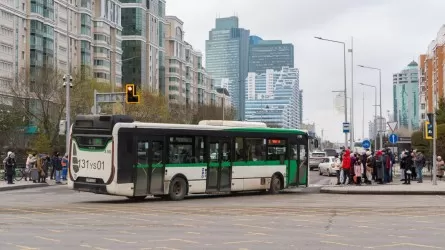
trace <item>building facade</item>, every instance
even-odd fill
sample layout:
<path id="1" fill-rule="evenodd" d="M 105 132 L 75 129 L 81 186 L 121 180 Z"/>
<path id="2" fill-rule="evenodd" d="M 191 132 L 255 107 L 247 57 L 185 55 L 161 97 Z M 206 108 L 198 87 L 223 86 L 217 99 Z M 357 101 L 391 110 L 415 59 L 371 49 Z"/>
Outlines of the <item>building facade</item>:
<path id="1" fill-rule="evenodd" d="M 166 71 L 165 88 L 162 90 L 171 103 L 184 104 L 192 107 L 196 105 L 215 105 L 219 106 L 224 105 L 226 106 L 231 104 L 229 95 L 227 95 L 227 91 L 217 91 L 218 87 L 202 65 L 203 57 L 201 52 L 194 50 L 192 46 L 184 40 L 183 22 L 178 17 L 172 16 L 167 16 L 165 30 L 166 30 L 165 45 L 165 61 Z"/>
<path id="2" fill-rule="evenodd" d="M 398 122 L 398 128 L 405 128 L 411 131 L 419 129 L 419 107 L 420 109 L 419 100 L 419 73 L 418 64 L 413 60 L 407 67 L 400 72 L 393 75 L 393 108 L 394 120 Z"/>
<path id="3" fill-rule="evenodd" d="M 165 74 L 164 57 L 164 25 L 166 24 L 165 17 L 165 0 L 148 0 L 144 2 L 137 0 L 121 0 L 122 4 L 122 25 L 123 29 L 122 36 L 123 36 L 122 47 L 123 52 L 122 61 L 123 83 L 133 83 L 145 89 L 152 91 L 157 92 L 164 87 Z"/>
<path id="4" fill-rule="evenodd" d="M 239 27 L 239 18 L 234 17 L 220 18 L 216 19 L 215 27 L 209 33 L 209 38 L 206 42 L 206 68 L 208 73 L 215 79 L 217 86 L 222 86 L 223 82 L 227 82 L 229 93 L 232 99 L 232 102 L 237 111 L 239 119 L 244 120 L 245 100 L 245 81 L 248 71 L 249 31 Z"/>
<path id="5" fill-rule="evenodd" d="M 280 71 L 268 70 L 262 74 L 257 74 L 253 72 L 249 72 L 245 82 L 246 88 L 246 100 L 245 119 L 249 121 L 264 122 L 270 126 L 274 127 L 291 128 L 300 128 L 301 122 L 301 105 L 299 85 L 299 71 L 295 68 L 283 67 Z"/>
<path id="6" fill-rule="evenodd" d="M 250 36 L 249 55 L 249 72 L 254 72 L 258 74 L 264 73 L 267 69 L 271 69 L 276 71 L 280 71 L 282 67 L 287 67 L 294 68 L 294 48 L 293 44 L 283 44 L 281 40 L 263 40 L 256 36 Z"/>
<path id="7" fill-rule="evenodd" d="M 97 0 L 93 6 L 92 0 L 87 0 L 63 2 L 56 2 L 52 0 L 24 1 L 16 1 L 8 0 L 0 3 L 1 54 L 0 91 L 4 92 L 8 84 L 18 79 L 20 74 L 26 75 L 32 84 L 38 70 L 45 67 L 53 67 L 58 71 L 71 74 L 84 73 L 92 75 L 97 79 L 108 82 L 114 85 L 120 85 L 122 75 L 120 69 L 120 63 L 122 51 L 120 46 L 122 27 L 120 26 L 121 12 L 120 2 L 112 0 Z"/>
<path id="8" fill-rule="evenodd" d="M 426 53 L 419 56 L 419 69 L 420 77 L 419 75 L 420 116 L 420 123 L 427 119 L 427 114 L 432 112 L 440 99 L 445 97 L 444 77 L 445 65 L 444 67 L 445 41 L 445 24 L 439 30 L 436 37 L 429 45 Z"/>

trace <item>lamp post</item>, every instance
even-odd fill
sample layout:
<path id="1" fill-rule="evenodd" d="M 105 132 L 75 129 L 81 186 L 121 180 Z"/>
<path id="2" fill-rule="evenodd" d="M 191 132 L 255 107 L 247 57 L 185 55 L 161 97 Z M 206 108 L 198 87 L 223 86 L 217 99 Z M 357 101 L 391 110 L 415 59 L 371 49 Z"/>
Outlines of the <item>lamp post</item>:
<path id="1" fill-rule="evenodd" d="M 341 92 L 344 92 L 344 107 L 345 105 L 344 115 L 345 123 L 347 123 L 347 92 L 346 73 L 346 46 L 345 42 L 337 41 L 335 40 L 325 39 L 321 37 L 314 37 L 317 39 L 324 41 L 341 44 L 343 45 L 344 64 L 344 91 Z M 348 136 L 346 132 L 345 134 L 345 148 L 347 148 L 348 142 Z M 351 147 L 353 142 L 353 140 L 352 136 L 351 139 Z"/>
<path id="2" fill-rule="evenodd" d="M 372 70 L 377 70 L 379 73 L 379 88 L 380 92 L 379 95 L 380 101 L 379 106 L 380 112 L 379 123 L 381 123 L 382 119 L 382 90 L 381 73 L 381 69 L 378 68 L 361 65 L 357 65 L 360 67 Z M 375 131 L 379 133 L 380 148 L 384 147 L 383 146 L 383 133 L 381 133 L 385 131 Z M 380 124 L 380 128 L 381 127 L 384 125 Z"/>
<path id="3" fill-rule="evenodd" d="M 70 154 L 70 90 L 73 86 L 72 81 L 73 80 L 71 76 L 72 75 L 64 75 L 63 78 L 63 87 L 65 87 L 66 93 L 66 105 L 65 109 L 66 113 L 66 130 L 65 134 L 66 138 L 66 153 Z"/>
<path id="4" fill-rule="evenodd" d="M 378 105 L 377 104 L 377 88 L 376 86 L 363 83 L 358 83 L 358 84 L 363 86 L 368 87 L 374 88 L 375 92 L 375 103 L 374 105 L 375 109 L 374 114 L 375 120 L 377 117 L 377 106 L 380 106 Z M 376 136 L 374 138 L 374 150 L 377 151 Z M 374 130 L 376 133 L 377 127 L 376 122 L 374 120 Z"/>

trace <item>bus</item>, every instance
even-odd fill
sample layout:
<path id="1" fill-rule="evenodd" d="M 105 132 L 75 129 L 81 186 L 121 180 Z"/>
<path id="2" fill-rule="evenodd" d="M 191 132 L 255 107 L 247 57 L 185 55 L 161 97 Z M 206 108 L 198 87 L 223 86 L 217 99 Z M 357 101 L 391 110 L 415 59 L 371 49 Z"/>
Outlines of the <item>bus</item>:
<path id="1" fill-rule="evenodd" d="M 76 117 L 70 131 L 71 135 L 69 155 L 70 159 L 68 185 L 70 189 L 101 194 L 125 196 L 133 200 L 142 200 L 149 196 L 162 197 L 180 201 L 188 194 L 215 194 L 262 190 L 275 194 L 286 188 L 295 187 L 307 187 L 309 182 L 307 165 L 308 139 L 307 133 L 294 129 L 269 128 L 255 123 L 250 125 L 246 122 L 227 121 L 214 124 L 209 123 L 194 125 L 150 123 L 135 122 L 130 116 L 120 115 L 81 115 Z"/>

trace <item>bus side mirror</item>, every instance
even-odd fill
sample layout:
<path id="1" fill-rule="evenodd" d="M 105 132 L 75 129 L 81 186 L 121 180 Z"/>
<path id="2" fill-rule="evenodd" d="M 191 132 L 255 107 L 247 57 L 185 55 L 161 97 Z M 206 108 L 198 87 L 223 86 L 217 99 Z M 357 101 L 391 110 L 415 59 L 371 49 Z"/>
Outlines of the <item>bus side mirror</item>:
<path id="1" fill-rule="evenodd" d="M 319 147 L 319 143 L 317 139 L 315 139 L 314 142 L 314 147 L 317 148 Z"/>

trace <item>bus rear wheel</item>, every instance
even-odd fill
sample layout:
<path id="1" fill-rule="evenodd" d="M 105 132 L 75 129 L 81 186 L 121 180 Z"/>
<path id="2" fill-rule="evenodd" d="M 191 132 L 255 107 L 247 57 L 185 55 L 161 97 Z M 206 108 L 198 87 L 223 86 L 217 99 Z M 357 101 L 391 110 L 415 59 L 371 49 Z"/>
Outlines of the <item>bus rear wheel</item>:
<path id="1" fill-rule="evenodd" d="M 271 182 L 269 192 L 271 194 L 278 194 L 280 192 L 281 188 L 282 181 L 279 175 L 275 174 L 274 174 L 271 179 Z"/>
<path id="2" fill-rule="evenodd" d="M 139 202 L 145 200 L 146 196 L 127 196 L 128 199 L 135 202 Z"/>
<path id="3" fill-rule="evenodd" d="M 180 177 L 176 177 L 171 181 L 169 189 L 169 198 L 174 201 L 178 201 L 184 199 L 184 198 L 187 193 L 187 185 L 186 181 L 182 178 Z"/>

